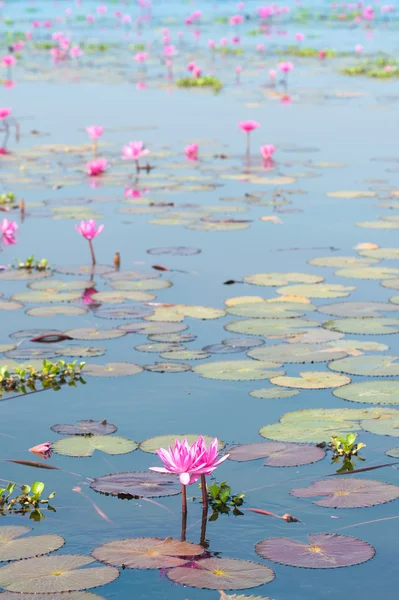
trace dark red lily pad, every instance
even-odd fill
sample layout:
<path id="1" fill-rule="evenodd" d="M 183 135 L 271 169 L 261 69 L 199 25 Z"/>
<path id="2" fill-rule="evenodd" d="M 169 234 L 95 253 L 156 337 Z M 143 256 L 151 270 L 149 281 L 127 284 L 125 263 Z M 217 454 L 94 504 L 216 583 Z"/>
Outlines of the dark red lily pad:
<path id="1" fill-rule="evenodd" d="M 312 483 L 308 487 L 292 489 L 289 494 L 300 498 L 323 497 L 321 500 L 317 500 L 312 503 L 321 506 L 335 508 L 354 508 L 367 507 L 386 503 L 399 498 L 399 487 L 394 485 L 379 481 L 362 479 L 358 479 L 351 477 L 341 477 L 336 479 L 323 480 Z"/>
<path id="2" fill-rule="evenodd" d="M 335 568 L 357 565 L 368 561 L 375 556 L 375 549 L 371 545 L 364 541 L 354 537 L 335 534 L 322 534 L 308 535 L 308 543 L 280 537 L 266 539 L 256 544 L 255 549 L 258 554 L 268 560 L 281 564 L 298 567 L 318 569 Z"/>
<path id="3" fill-rule="evenodd" d="M 107 435 L 117 431 L 117 426 L 106 421 L 108 420 L 98 421 L 89 419 L 87 420 L 79 420 L 75 425 L 69 424 L 56 424 L 51 427 L 51 430 L 62 435 Z"/>
<path id="4" fill-rule="evenodd" d="M 179 482 L 178 478 L 171 475 L 163 475 L 149 471 L 139 472 L 129 472 L 115 473 L 102 476 L 93 480 L 89 487 L 96 491 L 108 495 L 116 496 L 123 499 L 140 498 L 149 498 L 176 495 L 180 493 Z"/>
<path id="5" fill-rule="evenodd" d="M 286 442 L 262 442 L 258 443 L 233 447 L 229 452 L 229 460 L 237 461 L 241 462 L 254 460 L 262 458 L 267 458 L 264 464 L 265 466 L 282 467 L 286 467 L 299 466 L 313 463 L 323 459 L 325 456 L 325 451 L 321 448 L 308 444 L 299 444 Z"/>

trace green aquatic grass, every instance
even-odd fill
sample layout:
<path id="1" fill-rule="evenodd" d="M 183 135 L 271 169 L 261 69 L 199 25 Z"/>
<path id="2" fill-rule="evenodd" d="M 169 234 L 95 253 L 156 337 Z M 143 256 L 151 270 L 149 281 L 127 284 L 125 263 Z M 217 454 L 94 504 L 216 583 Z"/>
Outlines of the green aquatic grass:
<path id="1" fill-rule="evenodd" d="M 358 64 L 346 67 L 342 71 L 343 74 L 351 76 L 365 76 L 380 79 L 390 79 L 399 76 L 399 60 L 387 57 L 380 56 L 371 60 L 358 61 Z M 386 70 L 386 67 L 392 67 L 392 70 Z"/>
<path id="2" fill-rule="evenodd" d="M 183 88 L 210 88 L 217 92 L 223 87 L 222 83 L 217 77 L 213 76 L 205 76 L 203 77 L 195 78 L 187 77 L 181 78 L 176 81 L 176 86 Z"/>
<path id="3" fill-rule="evenodd" d="M 277 54 L 293 56 L 304 57 L 319 57 L 319 50 L 311 47 L 302 47 L 298 45 L 291 45 L 286 48 L 277 50 Z M 339 55 L 337 51 L 332 49 L 323 49 L 326 53 L 326 58 L 334 58 Z"/>
<path id="4" fill-rule="evenodd" d="M 243 49 L 241 48 L 233 48 L 226 46 L 223 46 L 219 47 L 215 47 L 214 50 L 217 53 L 224 55 L 231 55 L 238 56 L 243 54 Z"/>

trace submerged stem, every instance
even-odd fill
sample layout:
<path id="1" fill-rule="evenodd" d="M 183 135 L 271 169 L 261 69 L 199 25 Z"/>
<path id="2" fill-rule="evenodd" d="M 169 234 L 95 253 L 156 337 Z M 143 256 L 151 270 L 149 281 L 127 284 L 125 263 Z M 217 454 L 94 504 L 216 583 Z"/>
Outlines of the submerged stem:
<path id="1" fill-rule="evenodd" d="M 96 262 L 92 240 L 88 240 L 91 256 L 92 262 L 93 267 L 96 263 Z"/>

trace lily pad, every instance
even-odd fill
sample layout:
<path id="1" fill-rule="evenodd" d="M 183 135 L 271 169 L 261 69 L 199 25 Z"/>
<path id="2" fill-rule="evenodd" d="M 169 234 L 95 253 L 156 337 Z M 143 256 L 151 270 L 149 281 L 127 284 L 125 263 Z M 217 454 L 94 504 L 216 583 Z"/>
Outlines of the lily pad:
<path id="1" fill-rule="evenodd" d="M 229 449 L 229 460 L 243 462 L 264 458 L 268 459 L 264 463 L 265 466 L 279 467 L 285 467 L 300 466 L 317 462 L 325 457 L 325 451 L 321 448 L 312 445 L 291 443 L 275 442 L 260 442 L 260 443 L 238 446 Z"/>
<path id="2" fill-rule="evenodd" d="M 75 266 L 59 267 L 55 269 L 56 273 L 71 275 L 81 275 L 89 277 L 95 275 L 104 275 L 102 274 L 113 272 L 114 268 L 110 265 L 105 265 L 98 264 L 94 265 L 81 265 Z"/>
<path id="3" fill-rule="evenodd" d="M 398 312 L 399 308 L 388 303 L 378 302 L 342 302 L 322 306 L 318 308 L 318 312 L 329 315 L 341 317 L 353 317 L 357 318 L 368 317 L 379 317 L 380 313 L 389 312 Z"/>
<path id="4" fill-rule="evenodd" d="M 386 287 L 384 288 L 399 290 L 399 278 L 392 278 L 394 279 L 389 279 L 381 281 L 381 286 Z M 392 298 L 390 300 L 392 303 Z"/>
<path id="5" fill-rule="evenodd" d="M 50 277 L 52 275 L 51 271 L 41 271 L 22 269 L 7 269 L 0 271 L 0 281 L 24 281 L 42 279 Z"/>
<path id="6" fill-rule="evenodd" d="M 297 318 L 283 318 L 279 319 L 250 319 L 231 322 L 225 325 L 225 329 L 231 332 L 250 335 L 261 335 L 265 337 L 285 337 L 297 333 L 306 331 L 320 326 L 320 323 L 315 321 Z"/>
<path id="7" fill-rule="evenodd" d="M 59 549 L 64 545 L 65 541 L 62 537 L 54 534 L 49 534 L 39 535 L 17 539 L 33 530 L 25 526 L 2 526 L 0 529 L 0 562 L 24 559 L 30 558 L 49 553 Z"/>
<path id="8" fill-rule="evenodd" d="M 291 344 L 320 344 L 337 340 L 341 339 L 345 336 L 343 333 L 328 331 L 324 329 L 319 328 L 307 332 L 294 334 L 288 337 L 284 342 Z"/>
<path id="9" fill-rule="evenodd" d="M 49 292 L 36 290 L 34 291 L 29 291 L 16 294 L 12 295 L 12 299 L 20 302 L 29 303 L 42 303 L 65 302 L 73 302 L 79 299 L 82 295 L 78 292 Z"/>
<path id="10" fill-rule="evenodd" d="M 27 330 L 23 330 L 11 333 L 9 337 L 16 339 L 20 339 L 29 340 L 33 338 L 38 337 L 45 335 L 48 336 L 52 335 L 57 336 L 63 335 L 63 332 L 58 330 L 52 329 L 29 329 Z"/>
<path id="11" fill-rule="evenodd" d="M 92 456 L 95 450 L 98 450 L 111 455 L 127 454 L 137 449 L 138 445 L 135 441 L 125 438 L 117 436 L 97 435 L 84 436 L 80 435 L 61 439 L 51 444 L 51 448 L 55 453 L 67 456 L 76 457 L 83 457 Z"/>
<path id="12" fill-rule="evenodd" d="M 324 347 L 320 345 L 302 344 L 289 345 L 287 344 L 279 344 L 277 345 L 265 346 L 251 350 L 246 355 L 257 360 L 270 360 L 283 363 L 310 363 L 322 362 L 341 358 L 347 356 L 347 351 L 328 346 Z"/>
<path id="13" fill-rule="evenodd" d="M 0 344 L 0 353 L 10 352 L 11 351 L 17 348 L 17 345 L 15 344 L 10 343 L 8 344 Z"/>
<path id="14" fill-rule="evenodd" d="M 349 477 L 340 477 L 338 478 L 321 480 L 315 482 L 304 488 L 291 489 L 290 494 L 297 497 L 302 498 L 322 497 L 322 499 L 312 502 L 317 505 L 332 508 L 357 508 L 373 506 L 386 503 L 399 498 L 399 487 L 385 482 Z"/>
<path id="15" fill-rule="evenodd" d="M 363 250 L 357 253 L 361 256 L 369 258 L 374 258 L 378 260 L 391 259 L 395 260 L 399 259 L 399 248 L 377 248 L 370 250 Z"/>
<path id="16" fill-rule="evenodd" d="M 202 351 L 209 353 L 209 355 L 214 354 L 224 354 L 241 353 L 245 352 L 245 348 L 241 347 L 236 347 L 223 345 L 222 343 L 218 344 L 212 344 L 204 347 Z"/>
<path id="17" fill-rule="evenodd" d="M 356 289 L 354 286 L 344 286 L 340 284 L 304 284 L 300 285 L 295 285 L 282 287 L 277 289 L 277 293 L 282 294 L 290 294 L 304 296 L 310 298 L 318 298 L 322 299 L 327 298 L 332 298 L 345 297 L 350 295 L 350 292 Z"/>
<path id="18" fill-rule="evenodd" d="M 28 287 L 33 290 L 38 290 L 49 293 L 64 292 L 79 291 L 83 291 L 88 288 L 95 286 L 92 280 L 83 280 L 65 281 L 58 279 L 51 278 L 50 280 L 39 280 L 29 284 Z"/>
<path id="19" fill-rule="evenodd" d="M 130 538 L 121 540 L 117 540 L 106 543 L 93 550 L 92 554 L 96 560 L 115 566 L 121 566 L 134 569 L 156 569 L 176 567 L 185 564 L 190 557 L 201 555 L 204 547 L 184 541 L 180 541 L 169 537 L 165 539 L 155 538 Z"/>
<path id="20" fill-rule="evenodd" d="M 96 310 L 96 317 L 104 318 L 109 319 L 123 319 L 142 318 L 151 315 L 153 311 L 152 307 L 146 306 L 131 306 L 133 307 L 123 305 L 119 306 L 104 307 Z"/>
<path id="21" fill-rule="evenodd" d="M 268 272 L 245 276 L 243 281 L 252 285 L 277 287 L 285 285 L 292 282 L 302 284 L 315 284 L 323 281 L 325 279 L 320 276 L 309 274 L 292 272 L 288 273 Z"/>
<path id="22" fill-rule="evenodd" d="M 375 556 L 375 550 L 370 544 L 357 538 L 335 534 L 314 534 L 308 536 L 308 543 L 280 537 L 266 539 L 256 544 L 255 551 L 262 557 L 277 563 L 291 566 L 316 569 L 336 568 L 356 565 L 366 562 Z"/>
<path id="23" fill-rule="evenodd" d="M 157 297 L 155 295 L 140 291 L 125 291 L 116 290 L 112 291 L 97 292 L 91 296 L 91 300 L 96 303 L 122 304 L 126 300 L 138 302 L 148 302 L 153 300 Z"/>
<path id="24" fill-rule="evenodd" d="M 236 348 L 246 349 L 261 346 L 265 344 L 264 340 L 257 339 L 251 338 L 227 338 L 229 339 L 222 340 L 221 344 L 229 347 Z"/>
<path id="25" fill-rule="evenodd" d="M 167 289 L 173 285 L 171 281 L 161 279 L 157 279 L 151 278 L 152 279 L 136 280 L 138 281 L 128 280 L 118 280 L 112 281 L 108 284 L 115 290 L 126 291 L 153 291 L 163 289 Z"/>
<path id="26" fill-rule="evenodd" d="M 85 358 L 90 357 L 92 358 L 102 356 L 106 353 L 107 349 L 100 347 L 92 347 L 77 345 L 72 345 L 74 346 L 64 347 L 59 349 L 55 351 L 55 356 L 60 356 L 76 358 Z"/>
<path id="27" fill-rule="evenodd" d="M 27 315 L 39 317 L 51 317 L 59 315 L 68 316 L 79 316 L 88 312 L 86 308 L 78 306 L 66 305 L 62 306 L 55 305 L 51 306 L 34 307 L 26 311 Z"/>
<path id="28" fill-rule="evenodd" d="M 45 593 L 39 593 L 35 594 L 31 593 L 25 593 L 23 597 L 26 600 L 103 600 L 105 599 L 101 596 L 90 592 L 79 591 L 75 592 L 64 592 L 47 594 Z M 1 592 L 1 600 L 21 600 L 21 596 L 14 592 Z M 267 599 L 260 599 L 263 600 L 269 600 Z"/>
<path id="29" fill-rule="evenodd" d="M 399 269 L 384 267 L 364 267 L 362 268 L 355 268 L 341 269 L 333 273 L 337 276 L 348 278 L 363 279 L 370 280 L 387 279 L 392 278 L 399 275 Z"/>
<path id="30" fill-rule="evenodd" d="M 229 307 L 227 311 L 231 315 L 253 318 L 269 318 L 274 319 L 300 317 L 309 311 L 314 310 L 317 308 L 310 304 L 303 303 L 273 302 L 275 303 L 261 302 L 252 302 L 250 303 L 244 303 Z"/>
<path id="31" fill-rule="evenodd" d="M 341 333 L 345 333 L 365 335 L 372 335 L 391 334 L 399 332 L 399 319 L 379 317 L 360 317 L 358 318 L 347 318 L 332 320 L 323 323 L 323 328 Z"/>
<path id="32" fill-rule="evenodd" d="M 359 267 L 365 267 L 369 266 L 370 262 L 379 262 L 377 261 L 369 261 L 361 259 L 355 257 L 339 256 L 328 256 L 330 257 L 317 258 L 309 260 L 308 264 L 319 267 L 341 268 L 354 266 Z"/>
<path id="33" fill-rule="evenodd" d="M 358 356 L 345 358 L 331 362 L 328 366 L 331 370 L 355 375 L 374 376 L 399 376 L 399 363 L 396 362 L 399 358 L 398 356 L 381 355 L 383 356 Z"/>
<path id="34" fill-rule="evenodd" d="M 176 567 L 167 571 L 167 577 L 173 581 L 186 586 L 205 589 L 227 590 L 234 589 L 246 589 L 260 586 L 270 582 L 274 579 L 275 575 L 273 570 L 266 566 L 250 561 L 227 558 L 223 559 L 219 558 L 205 558 L 195 562 L 196 568 Z"/>
<path id="35" fill-rule="evenodd" d="M 163 475 L 149 471 L 137 472 L 125 472 L 106 475 L 94 479 L 90 485 L 93 490 L 108 495 L 117 496 L 122 499 L 141 498 L 149 498 L 176 495 L 180 493 L 179 481 L 177 477 Z"/>
<path id="36" fill-rule="evenodd" d="M 4 311 L 13 310 L 18 310 L 25 307 L 23 303 L 13 300 L 8 300 L 0 299 L 0 310 L 6 310 Z"/>
<path id="37" fill-rule="evenodd" d="M 208 352 L 200 350 L 173 350 L 171 351 L 163 352 L 160 354 L 161 358 L 167 359 L 178 360 L 203 360 L 208 358 L 211 356 Z"/>
<path id="38" fill-rule="evenodd" d="M 104 340 L 118 338 L 127 334 L 120 329 L 112 329 L 100 330 L 96 328 L 77 328 L 75 329 L 71 329 L 65 332 L 65 334 L 74 339 L 79 340 Z"/>
<path id="39" fill-rule="evenodd" d="M 241 381 L 260 380 L 283 375 L 285 371 L 278 371 L 274 370 L 282 365 L 271 361 L 233 360 L 231 361 L 211 362 L 194 367 L 193 371 L 205 378 L 220 380 Z"/>
<path id="40" fill-rule="evenodd" d="M 356 191 L 350 190 L 352 191 L 342 191 L 330 192 L 326 194 L 327 196 L 337 198 L 346 199 L 367 198 L 371 198 L 376 196 L 376 193 L 372 191 Z"/>
<path id="41" fill-rule="evenodd" d="M 385 419 L 377 420 L 370 420 L 366 419 L 361 421 L 361 428 L 366 431 L 374 434 L 395 437 L 399 437 L 399 413 L 398 415 L 392 416 Z"/>
<path id="42" fill-rule="evenodd" d="M 118 327 L 119 330 L 129 333 L 136 333 L 144 335 L 158 335 L 168 333 L 176 333 L 187 330 L 188 326 L 182 323 L 171 323 L 167 322 L 161 323 L 153 323 L 133 322 L 131 323 L 123 324 Z"/>
<path id="43" fill-rule="evenodd" d="M 6 357 L 18 360 L 26 360 L 28 361 L 32 359 L 48 359 L 53 358 L 57 355 L 54 349 L 50 350 L 42 347 L 36 348 L 26 348 L 20 347 L 16 349 L 5 353 Z"/>
<path id="44" fill-rule="evenodd" d="M 250 392 L 250 396 L 258 398 L 266 399 L 270 399 L 285 398 L 295 396 L 299 394 L 299 390 L 282 389 L 278 387 L 270 387 L 268 388 L 262 388 L 258 390 L 254 390 Z"/>
<path id="45" fill-rule="evenodd" d="M 193 370 L 192 369 L 191 365 L 184 363 L 178 363 L 169 361 L 171 362 L 157 362 L 153 364 L 149 365 L 145 365 L 143 368 L 148 371 L 152 372 L 161 373 L 179 373 L 189 371 Z"/>
<path id="46" fill-rule="evenodd" d="M 84 372 L 85 376 L 111 377 L 128 376 L 135 375 L 143 371 L 142 367 L 136 364 L 127 362 L 111 362 L 106 364 L 102 365 L 90 363 L 85 365 Z"/>
<path id="47" fill-rule="evenodd" d="M 351 381 L 349 377 L 325 371 L 308 371 L 299 373 L 300 377 L 277 376 L 270 379 L 271 383 L 284 387 L 306 389 L 326 389 L 338 387 L 348 384 Z"/>
<path id="48" fill-rule="evenodd" d="M 139 449 L 145 452 L 155 454 L 158 449 L 163 448 L 167 449 L 171 446 L 173 447 L 176 440 L 183 441 L 185 438 L 190 445 L 191 445 L 199 439 L 200 434 L 170 434 L 166 435 L 161 435 L 146 439 L 139 444 Z M 206 435 L 202 435 L 207 446 L 215 439 Z M 218 451 L 222 450 L 227 445 L 223 441 L 218 439 Z"/>
<path id="49" fill-rule="evenodd" d="M 80 568 L 94 563 L 93 559 L 89 556 L 71 555 L 57 555 L 57 556 L 33 558 L 13 563 L 0 568 L 0 586 L 9 591 L 23 593 L 42 593 L 44 588 L 47 594 L 55 592 L 63 592 L 87 589 L 104 585 L 113 581 L 120 575 L 118 569 L 109 566 L 95 567 L 84 569 Z"/>
<path id="50" fill-rule="evenodd" d="M 141 352 L 156 353 L 164 352 L 168 352 L 171 354 L 176 351 L 180 350 L 184 350 L 184 346 L 180 344 L 176 343 L 168 343 L 156 342 L 158 343 L 138 344 L 134 349 Z M 165 357 L 168 358 L 170 357 Z"/>
<path id="51" fill-rule="evenodd" d="M 164 334 L 150 334 L 147 339 L 152 341 L 150 342 L 169 343 L 186 343 L 191 342 L 195 340 L 197 336 L 193 334 L 166 333 Z"/>
<path id="52" fill-rule="evenodd" d="M 69 424 L 56 424 L 51 427 L 51 430 L 62 435 L 107 435 L 117 431 L 117 426 L 106 421 L 108 420 L 98 421 L 89 419 L 87 420 L 79 420 L 75 425 Z"/>
<path id="53" fill-rule="evenodd" d="M 353 402 L 357 402 L 374 404 L 393 405 L 399 404 L 399 380 L 381 381 L 364 381 L 347 385 L 333 391 L 333 394 L 339 398 Z"/>
<path id="54" fill-rule="evenodd" d="M 386 455 L 395 458 L 399 458 L 399 447 L 394 448 L 390 449 L 385 452 Z"/>
<path id="55" fill-rule="evenodd" d="M 201 253 L 200 249 L 181 246 L 173 246 L 171 247 L 164 247 L 154 248 L 146 251 L 148 254 L 155 255 L 162 255 L 164 254 L 169 255 L 190 256 Z"/>

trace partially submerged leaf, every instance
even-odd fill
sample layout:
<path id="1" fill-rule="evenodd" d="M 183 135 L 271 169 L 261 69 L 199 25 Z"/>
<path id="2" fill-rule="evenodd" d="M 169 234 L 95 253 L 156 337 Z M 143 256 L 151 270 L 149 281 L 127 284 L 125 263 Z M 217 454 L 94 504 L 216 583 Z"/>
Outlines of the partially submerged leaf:
<path id="1" fill-rule="evenodd" d="M 54 534 L 37 535 L 18 539 L 19 538 L 32 530 L 28 527 L 22 526 L 6 526 L 0 528 L 0 562 L 24 559 L 30 558 L 49 553 L 59 549 L 64 545 L 65 541 L 62 537 Z"/>
<path id="2" fill-rule="evenodd" d="M 96 478 L 91 482 L 90 487 L 98 492 L 108 495 L 116 496 L 123 499 L 140 498 L 149 498 L 176 495 L 180 493 L 179 482 L 178 478 L 172 475 L 162 475 L 151 471 L 137 472 L 133 471 L 131 472 L 114 473 Z"/>
<path id="3" fill-rule="evenodd" d="M 327 479 L 315 482 L 304 488 L 297 488 L 290 491 L 291 495 L 301 498 L 305 498 L 322 497 L 322 499 L 312 502 L 320 506 L 335 508 L 356 508 L 372 506 L 386 503 L 399 498 L 399 487 L 394 485 L 379 481 L 343 477 L 335 479 Z"/>

